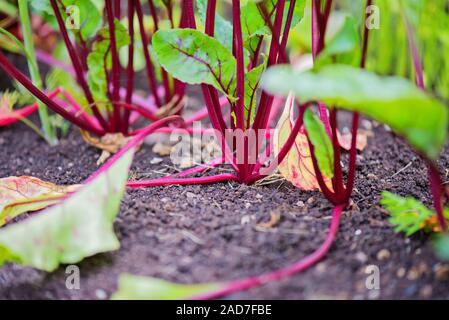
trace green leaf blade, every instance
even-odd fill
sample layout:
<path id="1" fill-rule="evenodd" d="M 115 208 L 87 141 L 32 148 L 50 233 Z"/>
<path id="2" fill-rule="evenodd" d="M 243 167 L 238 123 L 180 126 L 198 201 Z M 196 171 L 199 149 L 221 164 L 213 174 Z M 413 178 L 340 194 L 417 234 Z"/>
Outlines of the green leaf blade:
<path id="1" fill-rule="evenodd" d="M 112 300 L 174 300 L 187 299 L 220 289 L 224 284 L 216 283 L 199 284 L 191 285 L 178 284 L 151 277 L 136 276 L 129 274 L 120 274 L 118 289 L 112 296 Z"/>
<path id="2" fill-rule="evenodd" d="M 332 144 L 328 135 L 327 134 L 324 126 L 318 117 L 309 109 L 307 109 L 304 115 L 304 125 L 307 131 L 308 136 L 311 142 L 314 147 L 315 155 L 317 159 L 319 168 L 323 172 L 326 177 L 332 178 L 334 174 L 334 150 Z"/>
<path id="3" fill-rule="evenodd" d="M 290 91 L 294 92 L 297 97 L 303 101 L 321 101 L 330 106 L 334 106 L 354 112 L 359 112 L 389 126 L 398 134 L 404 137 L 419 152 L 433 160 L 437 158 L 441 149 L 446 141 L 448 120 L 448 109 L 438 101 L 417 88 L 414 84 L 404 79 L 396 77 L 382 77 L 366 71 L 343 65 L 332 65 L 324 67 L 316 72 L 297 73 L 287 66 L 276 66 L 267 71 L 262 79 L 262 85 L 269 93 L 287 96 Z"/>
<path id="4" fill-rule="evenodd" d="M 133 156 L 133 151 L 129 151 L 121 158 L 106 172 L 97 177 L 94 181 L 83 188 L 61 204 L 47 210 L 22 222 L 0 229 L 0 266 L 6 262 L 14 262 L 50 272 L 54 270 L 61 264 L 69 264 L 76 263 L 87 257 L 103 252 L 117 250 L 120 244 L 113 230 L 113 221 L 119 210 L 121 199 L 124 193 L 128 172 Z"/>

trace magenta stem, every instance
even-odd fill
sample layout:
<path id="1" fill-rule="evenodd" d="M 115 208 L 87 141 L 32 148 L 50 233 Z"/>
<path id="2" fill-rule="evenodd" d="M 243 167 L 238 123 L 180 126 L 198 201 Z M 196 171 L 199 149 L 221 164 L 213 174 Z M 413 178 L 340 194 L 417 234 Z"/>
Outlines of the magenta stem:
<path id="1" fill-rule="evenodd" d="M 239 179 L 236 175 L 232 174 L 220 174 L 220 175 L 200 177 L 194 178 L 163 178 L 152 180 L 134 181 L 128 182 L 127 187 L 133 188 L 148 187 L 162 186 L 171 185 L 182 185 L 203 184 L 214 183 L 224 181 L 239 181 Z"/>
<path id="2" fill-rule="evenodd" d="M 266 284 L 273 281 L 277 281 L 301 272 L 309 268 L 322 259 L 327 254 L 333 243 L 338 232 L 340 221 L 345 205 L 339 205 L 334 208 L 330 227 L 326 238 L 323 243 L 315 252 L 294 264 L 288 267 L 258 276 L 229 282 L 224 285 L 224 287 L 216 291 L 210 292 L 203 295 L 192 297 L 195 300 L 202 300 L 215 299 L 229 295 L 233 293 L 246 290 Z"/>
<path id="3" fill-rule="evenodd" d="M 146 71 L 150 86 L 150 90 L 151 90 L 155 100 L 156 105 L 161 108 L 162 104 L 158 92 L 157 87 L 158 87 L 153 65 L 151 57 L 149 51 L 148 47 L 149 45 L 149 41 L 145 32 L 142 8 L 139 1 L 135 1 L 135 8 L 138 19 L 140 32 L 143 48 L 144 56 L 146 63 Z"/>
<path id="4" fill-rule="evenodd" d="M 112 62 L 112 84 L 113 118 L 113 130 L 117 132 L 121 130 L 121 119 L 120 110 L 117 106 L 116 103 L 120 101 L 120 65 L 118 56 L 115 26 L 115 17 L 113 9 L 113 5 L 112 0 L 107 0 L 106 2 L 107 18 L 109 27 L 110 41 L 110 46 Z M 115 1 L 115 9 L 120 11 L 120 3 L 119 1 L 117 7 L 117 1 Z"/>
<path id="5" fill-rule="evenodd" d="M 102 167 L 89 177 L 85 183 L 89 183 L 99 175 L 104 172 L 108 170 L 117 160 L 130 150 L 136 148 L 146 137 L 154 132 L 159 128 L 167 125 L 171 123 L 178 122 L 183 124 L 183 120 L 180 116 L 174 115 L 176 116 L 170 116 L 153 123 L 147 127 L 137 135 L 133 137 L 131 141 L 112 157 Z"/>

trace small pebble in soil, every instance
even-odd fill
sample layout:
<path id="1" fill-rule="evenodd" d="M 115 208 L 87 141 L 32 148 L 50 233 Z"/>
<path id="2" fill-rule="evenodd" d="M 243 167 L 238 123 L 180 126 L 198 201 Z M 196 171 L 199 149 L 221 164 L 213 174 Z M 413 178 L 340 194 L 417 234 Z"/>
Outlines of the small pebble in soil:
<path id="1" fill-rule="evenodd" d="M 247 202 L 245 204 L 245 208 L 248 209 L 251 207 L 251 203 Z"/>
<path id="2" fill-rule="evenodd" d="M 259 199 L 263 199 L 263 195 L 260 194 L 256 194 L 256 198 Z"/>
<path id="3" fill-rule="evenodd" d="M 303 206 L 304 208 L 305 204 L 303 201 L 298 201 L 296 204 L 297 206 L 302 208 Z"/>
<path id="4" fill-rule="evenodd" d="M 397 277 L 399 278 L 403 278 L 405 276 L 406 272 L 405 268 L 402 267 L 398 269 L 396 273 Z"/>
<path id="5" fill-rule="evenodd" d="M 432 293 L 433 293 L 433 289 L 431 285 L 425 285 L 425 286 L 421 288 L 420 292 L 420 296 L 423 298 L 427 298 L 431 297 Z"/>
<path id="6" fill-rule="evenodd" d="M 95 296 L 98 298 L 96 299 L 105 300 L 107 298 L 107 294 L 104 290 L 100 289 L 96 289 L 98 290 L 95 290 Z"/>
<path id="7" fill-rule="evenodd" d="M 163 162 L 163 159 L 159 157 L 155 157 L 151 159 L 150 164 L 159 164 Z"/>
<path id="8" fill-rule="evenodd" d="M 166 203 L 170 201 L 170 198 L 166 197 L 165 197 L 161 199 L 161 202 Z"/>
<path id="9" fill-rule="evenodd" d="M 386 249 L 384 249 L 380 250 L 377 254 L 377 260 L 382 261 L 389 259 L 391 255 L 390 251 Z"/>
<path id="10" fill-rule="evenodd" d="M 373 180 L 377 180 L 378 178 L 375 174 L 371 173 L 370 172 L 367 176 L 367 178 Z"/>
<path id="11" fill-rule="evenodd" d="M 365 263 L 368 259 L 367 255 L 365 253 L 360 251 L 355 254 L 355 259 L 361 263 Z"/>
<path id="12" fill-rule="evenodd" d="M 413 281 L 413 280 L 417 280 L 420 276 L 420 274 L 417 268 L 415 267 L 414 267 L 410 269 L 407 275 L 407 279 Z"/>
<path id="13" fill-rule="evenodd" d="M 308 203 L 309 205 L 314 203 L 315 200 L 314 197 L 310 197 L 307 201 L 307 205 Z"/>
<path id="14" fill-rule="evenodd" d="M 326 272 L 327 268 L 326 264 L 323 262 L 319 263 L 318 263 L 315 268 L 316 272 L 322 274 Z"/>
<path id="15" fill-rule="evenodd" d="M 244 216 L 242 216 L 241 220 L 241 224 L 244 225 L 250 223 L 251 218 L 249 217 L 251 216 L 246 215 Z"/>
<path id="16" fill-rule="evenodd" d="M 361 235 L 362 233 L 363 232 L 359 229 L 357 229 L 354 234 L 357 236 Z"/>
<path id="17" fill-rule="evenodd" d="M 445 280 L 449 278 L 449 265 L 441 264 L 437 263 L 433 268 L 435 276 L 436 279 L 442 281 L 440 280 Z"/>
<path id="18" fill-rule="evenodd" d="M 191 192 L 187 192 L 186 194 L 187 198 L 194 198 L 197 196 L 195 194 Z"/>

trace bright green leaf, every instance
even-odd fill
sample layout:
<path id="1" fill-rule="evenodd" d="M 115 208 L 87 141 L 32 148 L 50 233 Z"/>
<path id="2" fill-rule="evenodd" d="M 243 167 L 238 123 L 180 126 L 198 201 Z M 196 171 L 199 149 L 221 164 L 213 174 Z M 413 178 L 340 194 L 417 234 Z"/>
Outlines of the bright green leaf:
<path id="1" fill-rule="evenodd" d="M 383 192 L 381 202 L 382 205 L 391 215 L 389 222 L 395 226 L 395 232 L 404 232 L 408 236 L 413 234 L 426 227 L 426 221 L 434 215 L 434 212 L 428 209 L 424 204 L 412 197 L 404 198 L 388 192 Z"/>
<path id="2" fill-rule="evenodd" d="M 188 84 L 209 84 L 226 94 L 231 98 L 235 87 L 235 83 L 236 61 L 231 52 L 224 47 L 219 41 L 206 35 L 199 31 L 190 29 L 173 29 L 171 30 L 159 30 L 153 37 L 153 46 L 162 67 L 174 77 Z"/>
<path id="3" fill-rule="evenodd" d="M 24 221 L 0 229 L 0 266 L 6 262 L 13 262 L 47 271 L 53 271 L 61 264 L 71 264 L 80 262 L 84 258 L 103 252 L 117 250 L 120 245 L 113 229 L 113 222 L 119 211 L 120 202 L 124 192 L 129 169 L 133 156 L 133 151 L 129 151 L 121 158 L 107 171 L 101 174 L 93 181 L 61 204 L 47 210 Z"/>
<path id="4" fill-rule="evenodd" d="M 129 274 L 121 274 L 119 280 L 118 291 L 113 294 L 112 299 L 115 300 L 175 300 L 186 299 L 217 290 L 222 286 L 222 284 L 214 283 L 195 285 L 188 285 L 178 284 L 150 277 L 137 276 Z"/>
<path id="5" fill-rule="evenodd" d="M 356 112 L 360 112 L 375 120 L 388 125 L 398 134 L 406 138 L 415 149 L 431 159 L 436 159 L 446 140 L 448 119 L 448 112 L 446 107 L 438 101 L 417 88 L 414 84 L 404 79 L 396 77 L 382 77 L 366 71 L 343 65 L 332 65 L 324 67 L 317 72 L 298 73 L 287 66 L 277 66 L 269 69 L 263 77 L 261 83 L 264 89 L 273 94 L 287 95 L 292 90 L 301 101 L 321 101 L 330 106 L 334 106 Z"/>
<path id="6" fill-rule="evenodd" d="M 100 106 L 107 101 L 107 80 L 105 70 L 110 70 L 112 67 L 112 57 L 110 49 L 110 35 L 108 25 L 100 30 L 98 35 L 99 39 L 93 43 L 92 52 L 88 55 L 87 62 L 89 71 L 88 72 L 88 83 L 95 100 L 98 104 Z M 119 20 L 115 19 L 115 28 L 117 48 L 119 50 L 130 43 L 130 39 L 126 28 L 121 24 Z"/>
<path id="7" fill-rule="evenodd" d="M 355 61 L 359 62 L 360 52 L 360 41 L 358 33 L 357 24 L 356 20 L 351 16 L 346 16 L 344 23 L 332 39 L 329 40 L 324 49 L 317 58 L 315 62 L 315 67 L 318 68 L 324 65 L 337 62 L 338 63 L 348 64 L 352 65 Z"/>
<path id="8" fill-rule="evenodd" d="M 315 155 L 317 159 L 319 168 L 323 172 L 326 177 L 332 178 L 334 174 L 334 150 L 332 144 L 328 135 L 327 134 L 323 124 L 319 118 L 309 109 L 307 109 L 304 115 L 304 125 L 307 131 L 308 136 L 314 148 Z"/>

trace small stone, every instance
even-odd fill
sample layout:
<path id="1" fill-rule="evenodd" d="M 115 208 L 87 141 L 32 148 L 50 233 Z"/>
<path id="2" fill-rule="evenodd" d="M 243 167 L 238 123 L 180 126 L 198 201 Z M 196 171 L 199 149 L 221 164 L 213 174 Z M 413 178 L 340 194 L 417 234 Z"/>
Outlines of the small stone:
<path id="1" fill-rule="evenodd" d="M 310 197 L 307 201 L 308 204 L 313 204 L 315 200 L 314 197 Z"/>
<path id="2" fill-rule="evenodd" d="M 323 262 L 321 262 L 316 265 L 315 269 L 317 273 L 321 273 L 322 274 L 326 272 L 327 268 L 326 264 Z"/>
<path id="3" fill-rule="evenodd" d="M 187 192 L 186 194 L 187 198 L 194 198 L 197 196 L 195 194 L 191 192 Z"/>
<path id="4" fill-rule="evenodd" d="M 363 252 L 357 252 L 355 255 L 355 259 L 361 263 L 365 263 L 368 259 L 367 255 Z"/>
<path id="5" fill-rule="evenodd" d="M 372 130 L 373 126 L 371 121 L 367 120 L 363 120 L 362 122 L 362 126 L 367 130 Z"/>
<path id="6" fill-rule="evenodd" d="M 150 164 L 159 164 L 163 162 L 163 159 L 159 157 L 154 157 L 150 162 Z"/>
<path id="7" fill-rule="evenodd" d="M 377 258 L 379 261 L 383 261 L 389 259 L 391 255 L 390 251 L 386 249 L 384 249 L 380 250 L 377 254 Z"/>
<path id="8" fill-rule="evenodd" d="M 378 178 L 375 174 L 371 173 L 370 172 L 367 176 L 368 179 L 377 180 Z"/>
<path id="9" fill-rule="evenodd" d="M 247 202 L 245 204 L 245 208 L 248 209 L 251 207 L 251 203 Z"/>
<path id="10" fill-rule="evenodd" d="M 420 274 L 418 270 L 416 270 L 418 269 L 414 267 L 410 269 L 407 275 L 407 279 L 413 281 L 413 280 L 417 280 L 420 276 Z"/>
<path id="11" fill-rule="evenodd" d="M 419 249 L 416 249 L 415 254 L 416 255 L 420 255 L 422 251 L 421 248 L 417 248 Z"/>
<path id="12" fill-rule="evenodd" d="M 398 278 L 402 278 L 406 275 L 406 271 L 405 268 L 402 267 L 398 269 L 396 273 L 396 275 Z"/>
<path id="13" fill-rule="evenodd" d="M 73 162 L 69 162 L 68 165 L 69 168 L 72 168 L 74 166 Z"/>
<path id="14" fill-rule="evenodd" d="M 420 296 L 423 298 L 430 298 L 433 292 L 433 289 L 431 285 L 425 285 L 420 291 Z"/>
<path id="15" fill-rule="evenodd" d="M 162 201 L 160 202 L 166 203 L 170 201 L 170 198 L 166 197 L 159 199 Z"/>
<path id="16" fill-rule="evenodd" d="M 98 290 L 95 290 L 95 295 L 98 299 L 103 300 L 105 300 L 107 298 L 107 294 L 104 290 L 100 289 L 96 289 Z"/>
<path id="17" fill-rule="evenodd" d="M 256 194 L 256 199 L 263 199 L 263 196 L 260 194 Z"/>
<path id="18" fill-rule="evenodd" d="M 244 225 L 249 223 L 250 221 L 250 216 L 246 215 L 242 217 L 241 220 L 241 224 Z"/>
<path id="19" fill-rule="evenodd" d="M 357 229 L 354 234 L 357 236 L 361 235 L 362 233 L 363 232 L 359 229 Z"/>
<path id="20" fill-rule="evenodd" d="M 304 208 L 305 204 L 303 201 L 298 201 L 296 204 L 297 206 L 302 208 L 303 206 Z"/>
<path id="21" fill-rule="evenodd" d="M 435 278 L 438 280 L 444 280 L 449 279 L 449 265 L 436 264 L 434 268 Z"/>
<path id="22" fill-rule="evenodd" d="M 32 171 L 28 168 L 27 167 L 24 171 L 25 174 L 29 175 L 31 172 Z"/>

